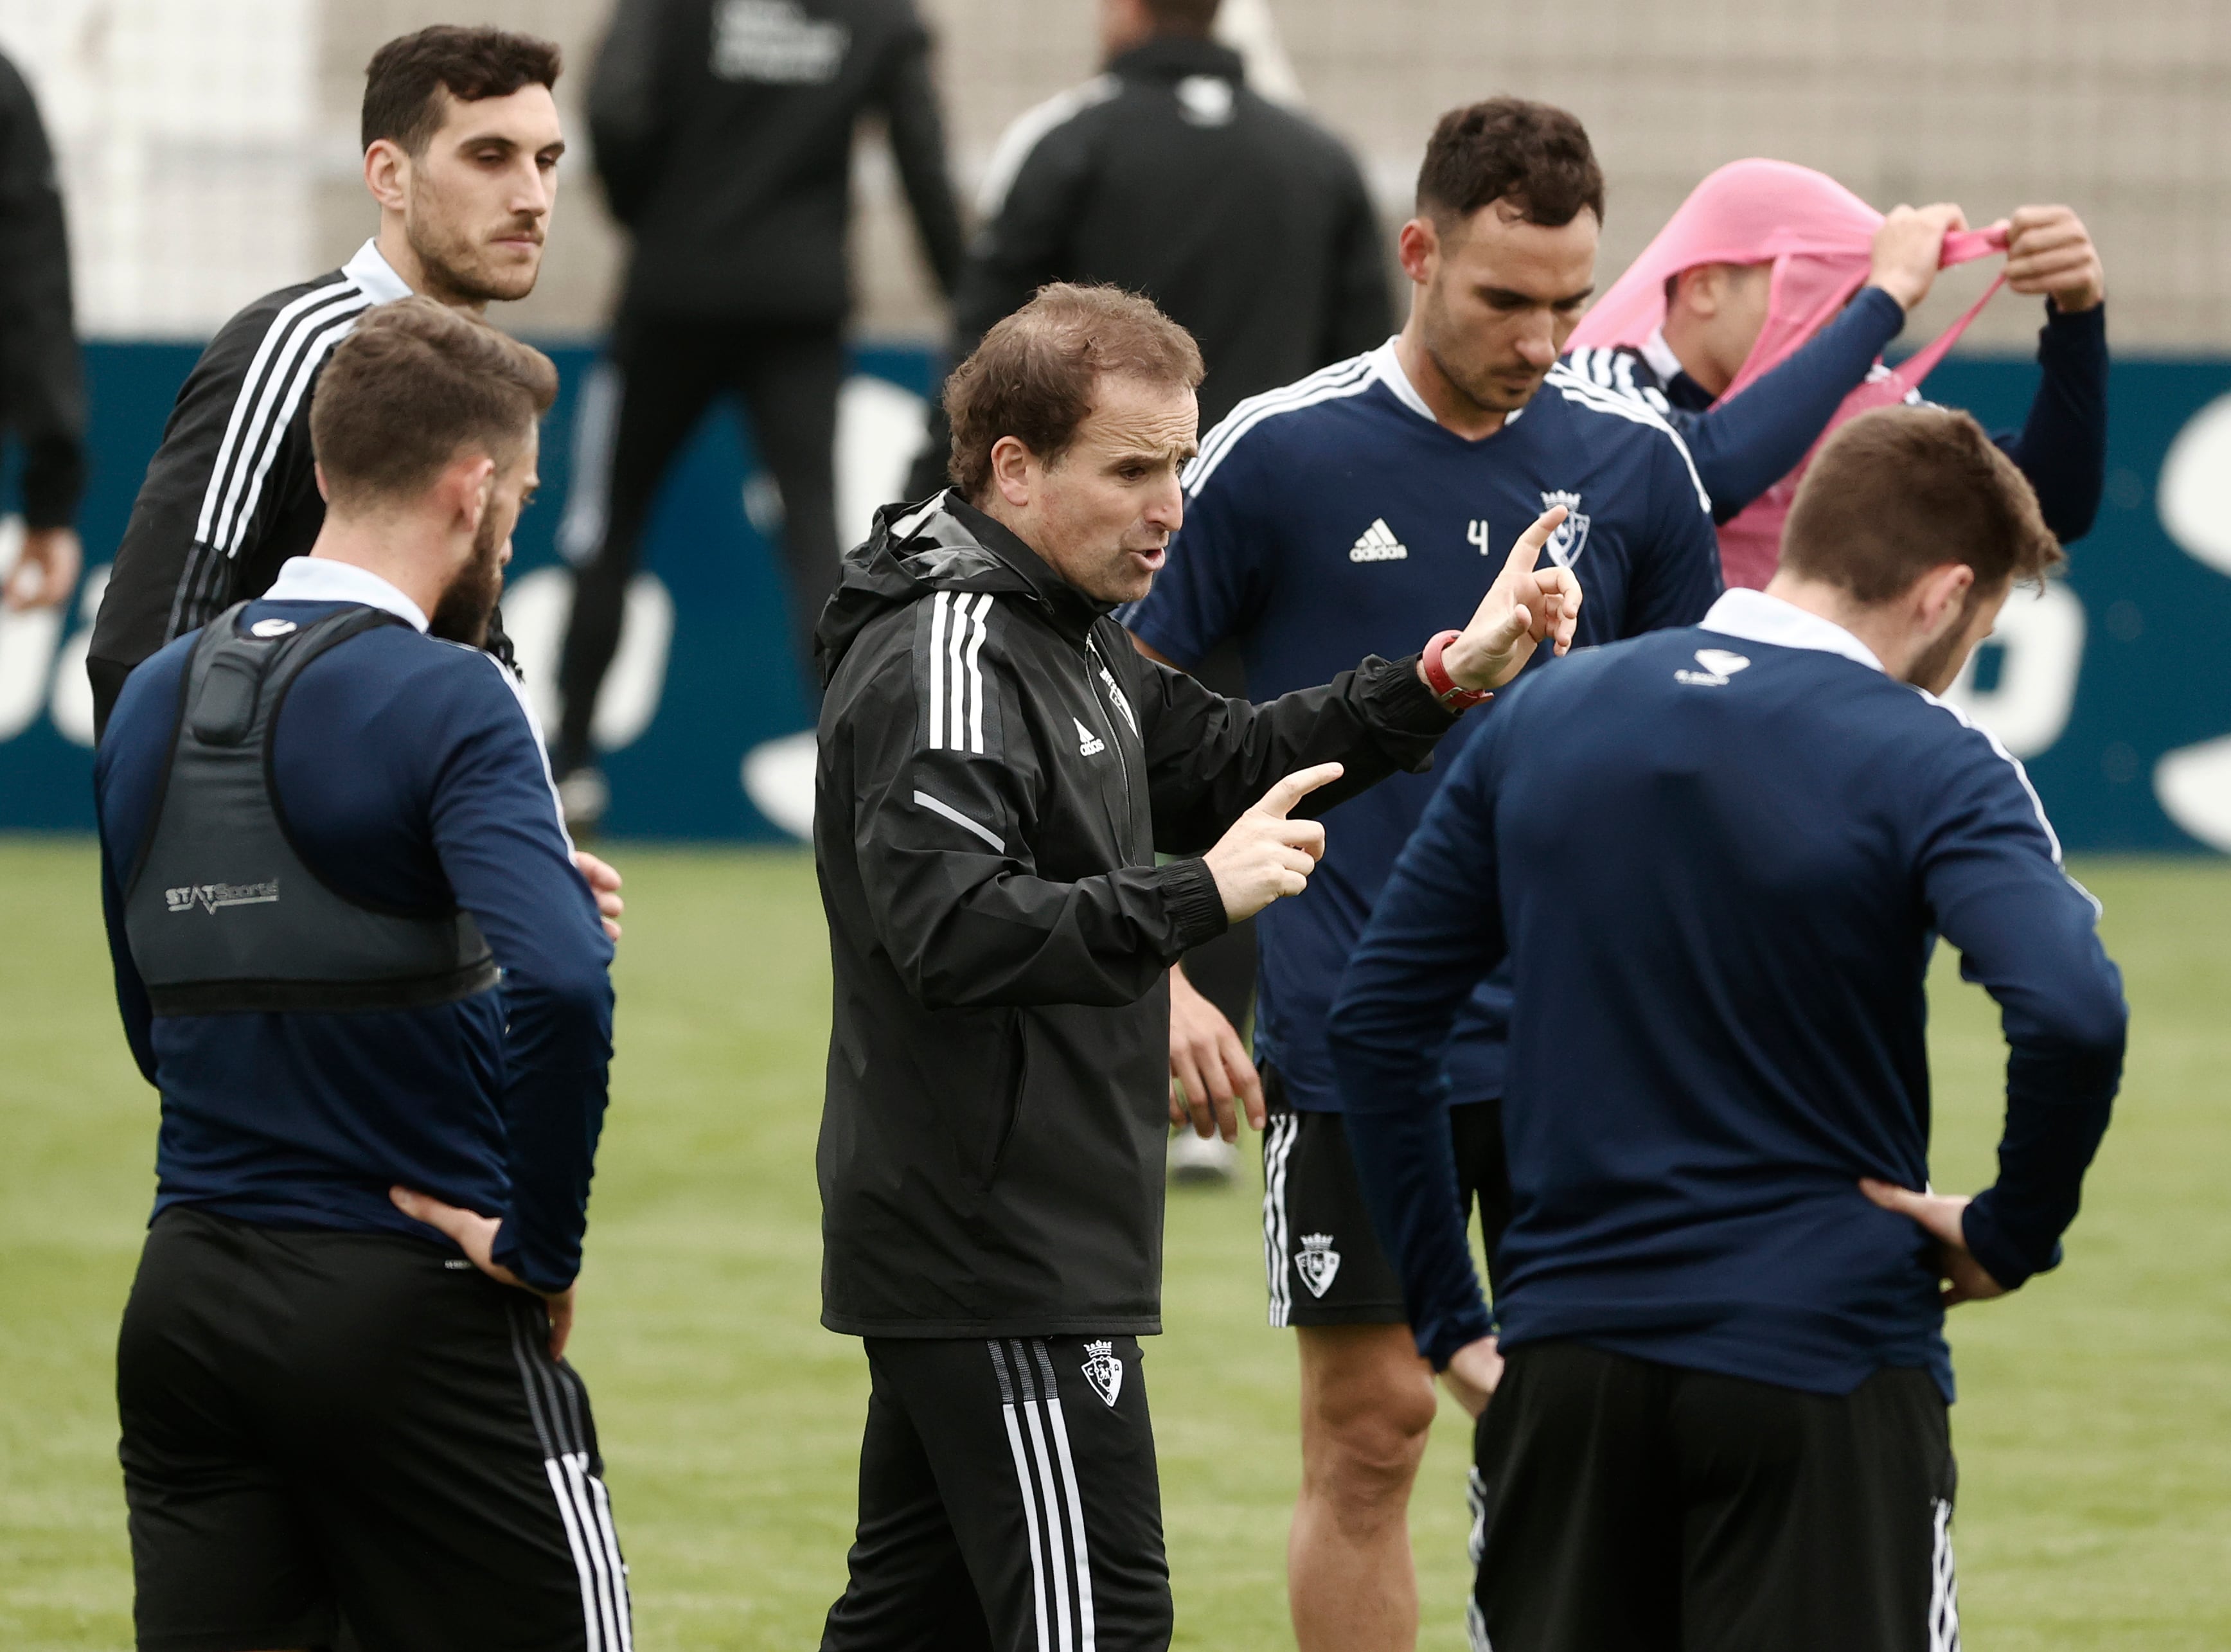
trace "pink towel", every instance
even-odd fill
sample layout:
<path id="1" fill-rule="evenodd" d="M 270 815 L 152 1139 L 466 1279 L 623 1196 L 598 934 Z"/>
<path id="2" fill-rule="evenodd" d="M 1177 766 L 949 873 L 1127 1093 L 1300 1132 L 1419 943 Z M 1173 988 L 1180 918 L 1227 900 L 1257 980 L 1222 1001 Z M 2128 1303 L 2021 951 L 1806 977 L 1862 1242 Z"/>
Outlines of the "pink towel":
<path id="1" fill-rule="evenodd" d="M 1705 263 L 1773 263 L 1768 317 L 1749 355 L 1721 400 L 1736 394 L 1794 352 L 1837 314 L 1867 279 L 1872 242 L 1884 216 L 1834 180 L 1809 168 L 1756 158 L 1725 165 L 1704 179 L 1635 261 L 1583 317 L 1571 338 L 1570 347 L 1641 345 L 1665 319 L 1665 281 L 1684 270 Z M 1816 444 L 1790 474 L 1719 530 L 1724 576 L 1730 586 L 1762 587 L 1775 571 L 1784 519 Z M 1844 400 L 1821 436 L 1862 410 L 1902 400 L 1917 387 L 2003 283 L 2003 274 L 1946 332 L 1895 370 L 1870 378 Z M 1943 241 L 1943 268 L 2005 251 L 2003 230 L 1953 233 Z"/>

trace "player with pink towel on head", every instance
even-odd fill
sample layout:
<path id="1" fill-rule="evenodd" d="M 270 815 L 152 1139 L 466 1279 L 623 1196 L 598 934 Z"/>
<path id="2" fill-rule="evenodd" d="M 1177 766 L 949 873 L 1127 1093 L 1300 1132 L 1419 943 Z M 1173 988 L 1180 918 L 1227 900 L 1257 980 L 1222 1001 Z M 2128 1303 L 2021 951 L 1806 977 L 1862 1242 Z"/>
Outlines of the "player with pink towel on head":
<path id="1" fill-rule="evenodd" d="M 1667 418 L 1685 436 L 1713 505 L 1728 584 L 1761 588 L 1775 569 L 1782 520 L 1810 453 L 1828 430 L 1865 408 L 1919 397 L 1920 384 L 2001 285 L 2048 299 L 2038 352 L 2042 379 L 2022 429 L 1994 436 L 2036 489 L 2047 526 L 2066 544 L 2090 530 L 2105 480 L 2106 352 L 2102 263 L 2081 222 L 2066 206 L 2026 206 L 1988 228 L 1970 231 L 1958 206 L 1898 207 L 1885 217 L 1827 175 L 1786 162 L 1747 158 L 1711 172 L 1574 332 L 1569 362 L 1598 384 L 1636 397 Z M 2003 254 L 2006 265 L 1986 294 L 1936 340 L 1892 370 L 1879 358 L 1943 268 Z"/>

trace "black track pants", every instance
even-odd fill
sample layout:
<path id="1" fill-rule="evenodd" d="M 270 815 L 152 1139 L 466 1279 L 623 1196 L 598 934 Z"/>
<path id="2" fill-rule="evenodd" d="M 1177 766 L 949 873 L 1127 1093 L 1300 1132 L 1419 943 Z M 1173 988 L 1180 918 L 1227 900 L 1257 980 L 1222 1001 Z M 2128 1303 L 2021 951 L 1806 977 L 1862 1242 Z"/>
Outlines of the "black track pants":
<path id="1" fill-rule="evenodd" d="M 1919 1369 L 1882 1368 L 1847 1396 L 1821 1395 L 1551 1341 L 1517 1345 L 1476 1434 L 1473 1644 L 1502 1652 L 1958 1652 L 1959 1636 L 1950 1527 L 1956 1480 L 1944 1400 L 1932 1377 Z"/>
<path id="2" fill-rule="evenodd" d="M 220 1652 L 338 1645 L 366 1652 L 631 1652 L 628 1594 L 585 1391 L 572 1368 L 548 1356 L 546 1316 L 540 1299 L 491 1280 L 438 1244 L 386 1235 L 278 1230 L 176 1207 L 153 1223 L 124 1316 L 117 1358 L 121 1444 L 141 1652 Z"/>
<path id="3" fill-rule="evenodd" d="M 644 527 L 669 467 L 717 395 L 735 394 L 749 416 L 752 439 L 779 491 L 784 513 L 779 539 L 790 586 L 789 631 L 810 686 L 811 633 L 838 578 L 833 448 L 845 356 L 836 326 L 748 324 L 624 314 L 616 327 L 610 361 L 618 378 L 617 397 L 585 400 L 574 486 L 590 497 L 568 500 L 565 539 L 577 563 L 576 597 L 559 670 L 564 707 L 555 759 L 560 772 L 588 759 L 595 700 L 618 643 L 627 584 L 636 567 Z"/>
<path id="4" fill-rule="evenodd" d="M 1137 1342 L 1129 1337 L 867 1341 L 873 1384 L 861 1455 L 859 1521 L 845 1593 L 830 1610 L 823 1652 L 1160 1652 L 1172 1637 L 1172 1615 L 1154 1446 Z"/>

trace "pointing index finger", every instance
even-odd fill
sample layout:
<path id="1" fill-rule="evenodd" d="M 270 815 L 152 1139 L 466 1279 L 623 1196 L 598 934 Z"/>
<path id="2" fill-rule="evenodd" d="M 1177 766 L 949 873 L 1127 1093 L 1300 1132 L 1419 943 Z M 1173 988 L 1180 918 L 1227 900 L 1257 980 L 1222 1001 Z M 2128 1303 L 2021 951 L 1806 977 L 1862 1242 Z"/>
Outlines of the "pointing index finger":
<path id="1" fill-rule="evenodd" d="M 1344 771 L 1343 765 L 1335 761 L 1297 771 L 1276 781 L 1256 807 L 1258 813 L 1284 819 L 1307 794 L 1339 778 Z"/>
<path id="2" fill-rule="evenodd" d="M 1516 541 L 1504 569 L 1505 575 L 1530 573 L 1537 567 L 1540 553 L 1552 535 L 1567 517 L 1567 507 L 1559 504 L 1544 511 Z"/>

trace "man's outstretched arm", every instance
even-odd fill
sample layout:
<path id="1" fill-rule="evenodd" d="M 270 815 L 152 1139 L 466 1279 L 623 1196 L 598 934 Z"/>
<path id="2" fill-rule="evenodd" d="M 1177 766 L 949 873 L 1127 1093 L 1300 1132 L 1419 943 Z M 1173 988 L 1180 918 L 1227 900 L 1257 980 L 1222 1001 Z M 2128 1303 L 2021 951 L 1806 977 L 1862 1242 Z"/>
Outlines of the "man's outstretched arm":
<path id="1" fill-rule="evenodd" d="M 1178 854 L 1211 840 L 1277 777 L 1311 765 L 1339 762 L 1345 774 L 1310 799 L 1310 812 L 1317 814 L 1396 771 L 1422 770 L 1453 721 L 1453 709 L 1437 694 L 1438 687 L 1483 692 L 1509 682 L 1543 644 L 1560 655 L 1571 647 L 1581 601 L 1581 588 L 1568 569 L 1541 564 L 1543 546 L 1566 514 L 1558 506 L 1543 513 L 1519 539 L 1476 610 L 1435 657 L 1446 681 L 1435 686 L 1426 656 L 1390 662 L 1374 656 L 1322 687 L 1295 691 L 1261 705 L 1225 698 L 1133 646 L 1132 680 L 1144 681 L 1148 700 L 1141 713 L 1158 849 Z"/>

